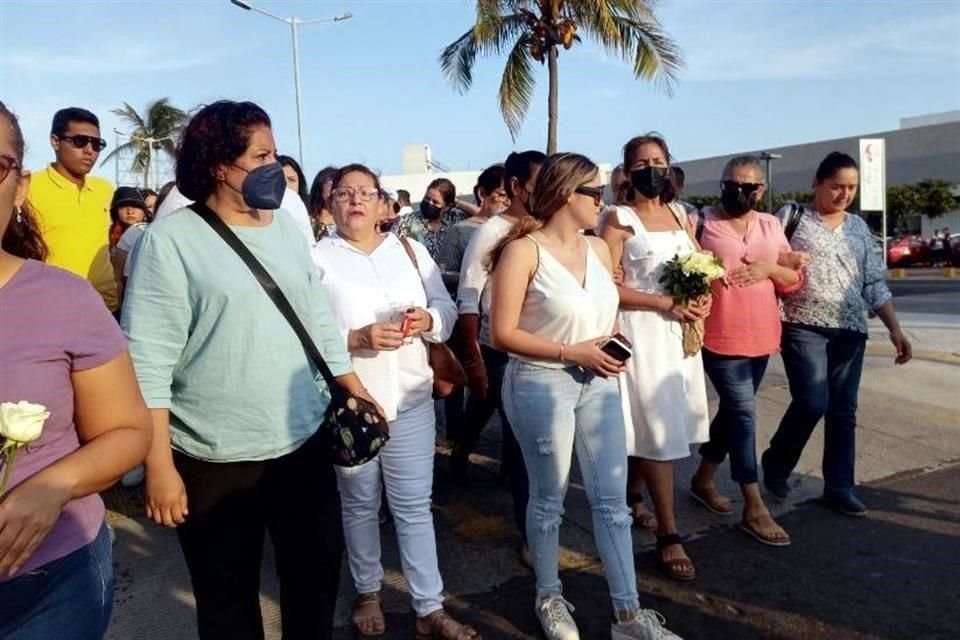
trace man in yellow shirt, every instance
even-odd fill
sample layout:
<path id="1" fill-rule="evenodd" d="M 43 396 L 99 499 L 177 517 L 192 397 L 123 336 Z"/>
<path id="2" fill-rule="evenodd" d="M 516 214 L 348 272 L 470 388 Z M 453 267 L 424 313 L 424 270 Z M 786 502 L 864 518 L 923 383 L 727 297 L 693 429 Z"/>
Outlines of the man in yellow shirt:
<path id="1" fill-rule="evenodd" d="M 110 204 L 114 187 L 109 181 L 88 175 L 107 142 L 100 136 L 99 119 L 88 110 L 72 107 L 60 110 L 54 115 L 50 140 L 57 159 L 46 168 L 33 172 L 28 197 L 49 250 L 48 264 L 60 267 L 88 280 L 98 290 L 110 311 L 116 311 L 118 304 L 116 284 L 109 253 Z"/>

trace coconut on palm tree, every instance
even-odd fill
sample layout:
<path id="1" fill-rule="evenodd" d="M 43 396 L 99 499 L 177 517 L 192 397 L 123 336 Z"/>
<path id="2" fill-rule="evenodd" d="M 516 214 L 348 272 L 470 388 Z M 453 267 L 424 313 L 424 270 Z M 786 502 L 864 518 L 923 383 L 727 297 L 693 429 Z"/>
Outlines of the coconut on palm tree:
<path id="1" fill-rule="evenodd" d="M 631 63 L 635 77 L 654 80 L 669 92 L 677 74 L 683 65 L 679 48 L 662 29 L 653 11 L 657 0 L 478 0 L 475 25 L 445 49 L 440 56 L 441 71 L 463 93 L 472 85 L 474 64 L 478 55 L 497 55 L 508 52 L 499 92 L 499 106 L 511 136 L 515 139 L 530 105 L 535 83 L 533 62 L 547 63 L 549 76 L 547 153 L 555 153 L 557 145 L 558 58 L 560 49 L 569 50 L 585 36 L 598 44 L 609 54 L 618 56 Z"/>
<path id="2" fill-rule="evenodd" d="M 132 106 L 125 102 L 123 108 L 111 111 L 134 128 L 129 134 L 129 140 L 112 151 L 102 162 L 102 165 L 119 155 L 132 155 L 131 171 L 143 174 L 143 188 L 149 188 L 149 178 L 155 152 L 165 153 L 172 158 L 175 150 L 175 139 L 186 122 L 188 117 L 186 112 L 170 104 L 169 98 L 160 98 L 147 105 L 145 117 L 138 113 Z"/>

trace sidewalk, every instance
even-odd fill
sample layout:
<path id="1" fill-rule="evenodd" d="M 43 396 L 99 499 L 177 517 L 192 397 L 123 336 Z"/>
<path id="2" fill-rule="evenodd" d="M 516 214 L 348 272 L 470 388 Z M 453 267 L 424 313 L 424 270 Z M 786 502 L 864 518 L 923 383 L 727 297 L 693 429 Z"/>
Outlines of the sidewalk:
<path id="1" fill-rule="evenodd" d="M 676 585 L 659 578 L 652 561 L 653 534 L 634 531 L 638 578 L 646 602 L 667 614 L 673 627 L 685 638 L 848 638 L 903 637 L 882 629 L 913 629 L 912 638 L 949 637 L 923 629 L 941 629 L 957 613 L 957 541 L 960 506 L 946 487 L 956 486 L 956 473 L 938 498 L 889 496 L 905 529 L 884 526 L 890 507 L 874 504 L 872 491 L 864 494 L 871 506 L 881 511 L 861 525 L 806 504 L 822 490 L 818 463 L 823 442 L 818 428 L 800 463 L 789 503 L 772 505 L 776 516 L 796 512 L 783 522 L 795 539 L 790 550 L 761 548 L 735 529 L 736 517 L 719 518 L 692 504 L 685 491 L 697 460 L 695 455 L 677 465 L 677 511 L 682 530 L 694 540 L 688 549 L 701 577 L 690 585 Z M 539 638 L 532 613 L 533 577 L 517 560 L 509 499 L 496 480 L 499 428 L 491 424 L 475 462 L 470 490 L 452 488 L 445 473 L 445 450 L 439 453 L 434 504 L 440 561 L 451 609 L 481 628 L 487 638 Z M 859 410 L 858 479 L 867 483 L 943 467 L 960 460 L 960 366 L 920 360 L 895 368 L 888 357 L 867 358 Z M 119 535 L 114 551 L 118 590 L 109 640 L 195 640 L 194 610 L 189 581 L 174 533 L 144 520 L 139 492 L 117 488 L 109 493 L 110 518 Z M 561 541 L 568 596 L 578 606 L 576 616 L 588 639 L 604 637 L 608 614 L 601 570 L 590 533 L 591 521 L 580 478 L 576 474 L 571 480 Z M 392 528 L 384 527 L 385 605 L 393 638 L 411 638 L 412 621 Z M 758 397 L 759 446 L 765 445 L 789 401 L 780 359 L 774 359 Z M 278 590 L 268 544 L 264 565 L 262 606 L 269 640 L 279 639 Z M 344 565 L 338 621 L 342 638 L 349 638 L 349 606 L 354 596 Z M 928 609 L 904 611 L 904 593 L 913 584 L 913 603 L 926 601 Z M 736 495 L 725 468 L 720 475 L 723 491 Z M 924 537 L 918 532 L 933 528 L 940 521 L 946 533 Z M 883 560 L 878 559 L 875 543 L 883 547 Z"/>
<path id="2" fill-rule="evenodd" d="M 912 345 L 915 358 L 955 364 L 960 364 L 960 315 L 929 314 L 921 313 L 897 313 L 900 324 Z M 868 354 L 894 356 L 895 351 L 889 341 L 887 329 L 879 318 L 872 318 L 869 322 L 869 331 Z"/>

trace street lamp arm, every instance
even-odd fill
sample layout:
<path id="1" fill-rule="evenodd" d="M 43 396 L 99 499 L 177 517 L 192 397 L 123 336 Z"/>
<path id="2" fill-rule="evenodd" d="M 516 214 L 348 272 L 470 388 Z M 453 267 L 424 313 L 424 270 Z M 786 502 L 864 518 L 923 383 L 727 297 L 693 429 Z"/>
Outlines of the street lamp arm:
<path id="1" fill-rule="evenodd" d="M 296 19 L 296 22 L 300 25 L 306 25 L 318 23 L 337 22 L 348 20 L 353 17 L 352 13 L 348 12 L 335 16 L 304 20 Z"/>
<path id="2" fill-rule="evenodd" d="M 229 0 L 231 4 L 245 10 L 256 12 L 287 24 L 291 23 L 292 19 L 282 17 L 257 7 L 251 3 L 244 0 Z"/>

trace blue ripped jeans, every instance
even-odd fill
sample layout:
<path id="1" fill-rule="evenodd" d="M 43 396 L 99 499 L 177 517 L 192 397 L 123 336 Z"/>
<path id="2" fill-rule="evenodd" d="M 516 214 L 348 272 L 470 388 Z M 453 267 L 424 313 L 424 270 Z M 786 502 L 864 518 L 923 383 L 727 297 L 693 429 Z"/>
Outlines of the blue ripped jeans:
<path id="1" fill-rule="evenodd" d="M 563 592 L 558 570 L 559 530 L 574 448 L 580 465 L 586 494 L 591 507 L 594 537 L 602 560 L 614 608 L 619 611 L 632 611 L 639 607 L 633 556 L 630 512 L 626 502 L 627 458 L 622 412 L 616 379 L 601 379 L 577 367 L 548 368 L 511 358 L 507 367 L 502 391 L 504 409 L 520 445 L 529 478 L 530 497 L 527 509 L 527 535 L 535 566 L 538 599 Z"/>

